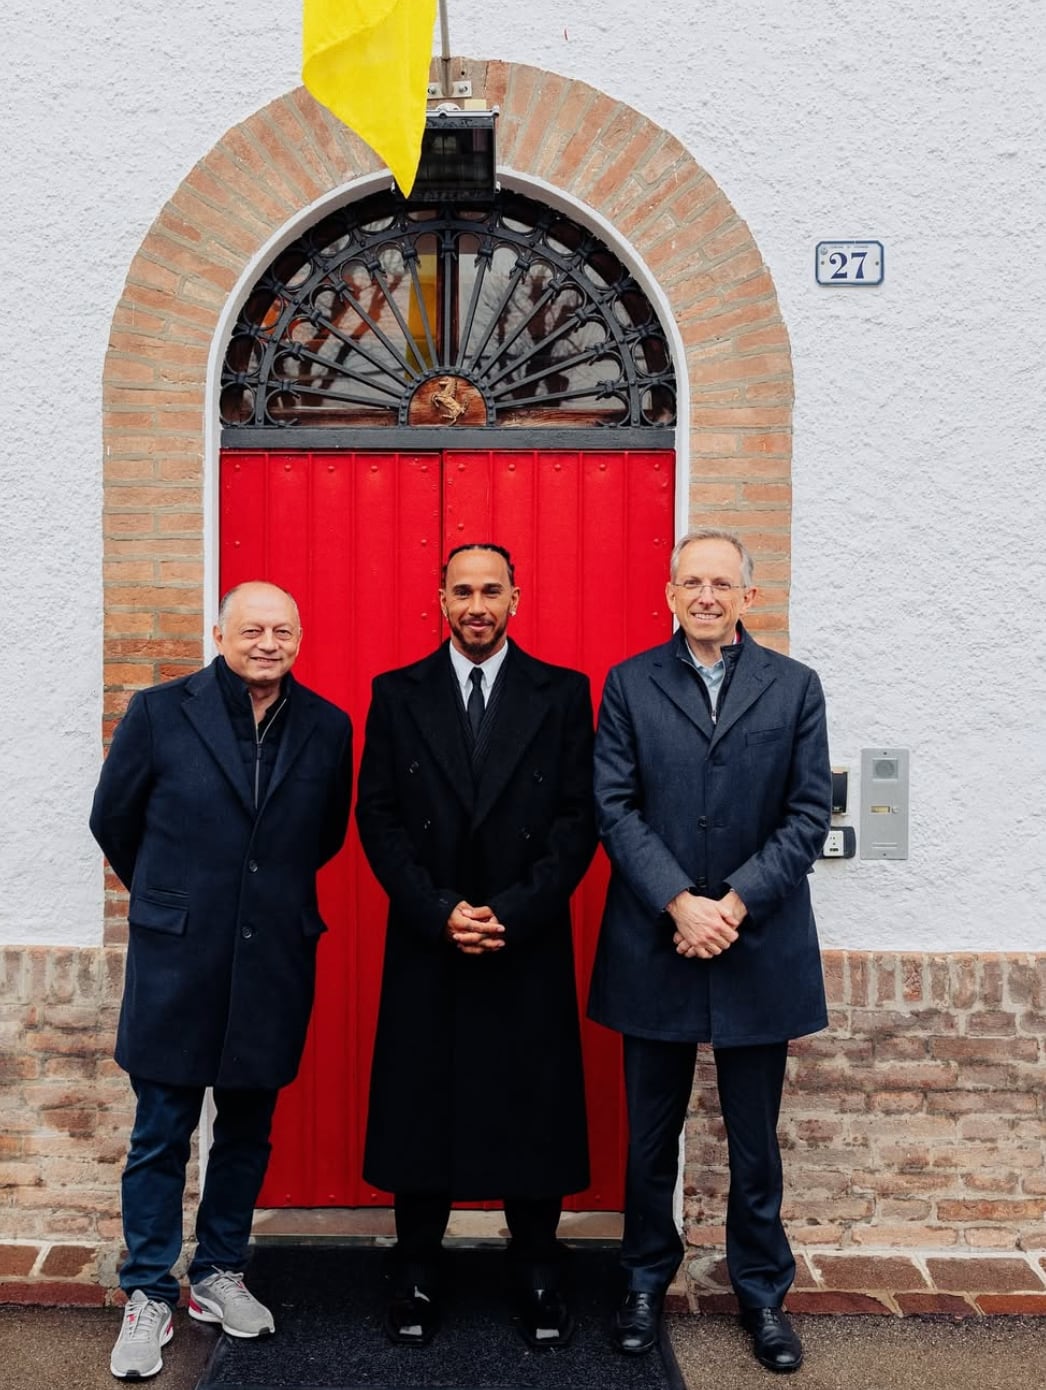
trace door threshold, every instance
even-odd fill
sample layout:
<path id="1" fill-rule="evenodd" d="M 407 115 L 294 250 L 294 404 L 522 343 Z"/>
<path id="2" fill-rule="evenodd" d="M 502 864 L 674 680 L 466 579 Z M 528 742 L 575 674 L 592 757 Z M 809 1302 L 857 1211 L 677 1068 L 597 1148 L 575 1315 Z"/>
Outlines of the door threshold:
<path id="1" fill-rule="evenodd" d="M 255 1243 L 357 1242 L 389 1246 L 396 1240 L 392 1208 L 328 1208 L 268 1208 L 255 1211 L 252 1233 Z M 453 1210 L 447 1228 L 447 1240 L 468 1244 L 505 1241 L 509 1235 L 502 1210 Z M 620 1242 L 624 1217 L 618 1212 L 567 1212 L 562 1213 L 558 1237 L 567 1242 Z"/>

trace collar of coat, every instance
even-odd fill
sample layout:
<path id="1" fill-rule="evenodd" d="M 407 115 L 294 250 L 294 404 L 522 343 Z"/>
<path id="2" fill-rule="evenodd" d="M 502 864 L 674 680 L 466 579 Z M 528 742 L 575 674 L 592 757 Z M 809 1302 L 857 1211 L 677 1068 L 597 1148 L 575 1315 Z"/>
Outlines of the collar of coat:
<path id="1" fill-rule="evenodd" d="M 253 794 L 228 708 L 218 679 L 216 659 L 210 665 L 194 673 L 186 682 L 182 711 L 227 778 L 248 814 L 254 818 Z M 294 682 L 295 699 L 287 701 L 285 712 L 286 719 L 266 797 L 257 814 L 261 814 L 285 778 L 316 727 L 317 713 L 314 699 L 306 687 Z M 289 673 L 284 678 L 284 690 L 290 692 L 292 678 Z"/>
<path id="2" fill-rule="evenodd" d="M 557 669 L 531 657 L 510 639 L 510 650 L 499 677 L 503 685 L 489 749 L 478 778 L 474 780 L 464 741 L 456 735 L 460 722 L 456 702 L 461 702 L 446 642 L 432 654 L 404 670 L 407 707 L 433 757 L 476 824 L 486 817 L 545 721 L 553 703 L 550 691 Z"/>
<path id="3" fill-rule="evenodd" d="M 707 702 L 695 682 L 699 677 L 684 647 L 685 635 L 680 628 L 667 643 L 653 651 L 651 680 L 691 721 L 710 743 L 718 743 L 743 714 L 760 698 L 775 678 L 767 653 L 748 635 L 740 621 L 737 626 L 739 641 L 720 650 L 726 665 L 726 675 L 716 723 L 712 720 Z"/>

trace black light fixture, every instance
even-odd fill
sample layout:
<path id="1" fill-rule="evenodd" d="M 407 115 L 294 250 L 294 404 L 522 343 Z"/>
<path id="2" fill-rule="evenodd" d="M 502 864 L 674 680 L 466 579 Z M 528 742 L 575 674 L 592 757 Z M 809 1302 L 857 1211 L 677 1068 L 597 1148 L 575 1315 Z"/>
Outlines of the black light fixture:
<path id="1" fill-rule="evenodd" d="M 470 111 L 448 106 L 428 112 L 417 173 L 410 195 L 411 202 L 485 203 L 492 199 L 496 191 L 496 157 L 495 124 L 498 110 Z"/>

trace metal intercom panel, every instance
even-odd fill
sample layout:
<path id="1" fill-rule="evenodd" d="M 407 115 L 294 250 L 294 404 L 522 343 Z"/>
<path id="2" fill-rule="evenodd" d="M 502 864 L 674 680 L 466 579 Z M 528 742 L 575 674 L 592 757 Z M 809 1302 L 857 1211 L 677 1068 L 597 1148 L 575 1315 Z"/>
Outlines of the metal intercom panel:
<path id="1" fill-rule="evenodd" d="M 861 760 L 861 823 L 860 854 L 862 859 L 907 859 L 909 836 L 909 749 L 862 749 Z"/>

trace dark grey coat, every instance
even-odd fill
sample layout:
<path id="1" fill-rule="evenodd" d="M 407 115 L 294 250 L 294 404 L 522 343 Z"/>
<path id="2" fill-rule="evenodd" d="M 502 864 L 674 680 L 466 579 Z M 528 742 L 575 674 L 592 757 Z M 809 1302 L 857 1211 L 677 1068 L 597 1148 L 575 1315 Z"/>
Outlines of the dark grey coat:
<path id="1" fill-rule="evenodd" d="M 351 725 L 345 712 L 293 681 L 278 752 L 264 803 L 256 818 L 248 778 L 213 665 L 186 677 L 135 694 L 117 730 L 94 797 L 90 828 L 130 895 L 126 975 L 115 1060 L 132 1075 L 169 1084 L 278 1088 L 292 1081 L 298 1067 L 313 1000 L 316 944 L 325 927 L 317 909 L 316 872 L 342 846 L 351 794 Z"/>
<path id="2" fill-rule="evenodd" d="M 620 1032 L 648 1038 L 738 1046 L 782 1041 L 824 1028 L 827 1020 L 820 957 L 807 879 L 830 825 L 831 781 L 823 695 L 814 671 L 743 636 L 717 722 L 713 725 L 696 670 L 686 662 L 680 632 L 673 639 L 612 669 L 606 684 L 596 737 L 595 786 L 600 832 L 613 868 L 595 961 L 589 1004 L 590 1017 Z M 737 942 L 712 961 L 682 957 L 674 950 L 672 920 L 662 911 L 672 898 L 690 886 L 715 899 L 733 887 L 749 909 Z"/>
<path id="3" fill-rule="evenodd" d="M 449 1191 L 457 1200 L 558 1195 L 583 1189 L 588 1183 L 587 1142 L 569 900 L 595 850 L 591 786 L 592 713 L 587 677 L 534 660 L 513 644 L 505 665 L 485 763 L 475 785 L 447 645 L 428 658 L 375 679 L 360 772 L 356 821 L 367 858 L 390 899 L 364 1166 L 366 1180 L 388 1191 Z M 443 937 L 447 918 L 460 900 L 491 906 L 506 928 L 504 949 L 496 953 L 466 957 Z"/>

